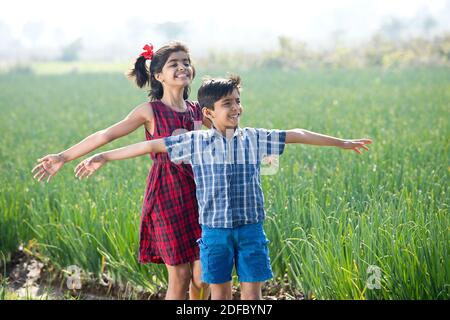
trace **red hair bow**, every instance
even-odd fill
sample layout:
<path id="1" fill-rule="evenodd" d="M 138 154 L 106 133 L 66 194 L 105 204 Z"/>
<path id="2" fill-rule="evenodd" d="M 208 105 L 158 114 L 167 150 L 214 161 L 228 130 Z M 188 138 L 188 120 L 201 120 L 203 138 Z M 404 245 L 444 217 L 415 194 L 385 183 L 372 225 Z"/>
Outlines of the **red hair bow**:
<path id="1" fill-rule="evenodd" d="M 151 60 L 153 56 L 153 45 L 151 44 L 146 44 L 143 48 L 144 50 L 146 50 L 139 55 L 145 57 L 145 59 L 149 59 Z"/>

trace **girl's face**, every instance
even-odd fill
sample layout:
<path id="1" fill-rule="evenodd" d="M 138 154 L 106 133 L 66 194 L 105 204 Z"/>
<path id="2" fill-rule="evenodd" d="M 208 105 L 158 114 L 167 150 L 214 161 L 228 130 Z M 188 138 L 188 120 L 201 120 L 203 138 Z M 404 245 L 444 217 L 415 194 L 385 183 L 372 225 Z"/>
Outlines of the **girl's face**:
<path id="1" fill-rule="evenodd" d="M 185 87 L 191 84 L 193 77 L 193 69 L 191 65 L 189 57 L 187 53 L 183 51 L 179 51 L 171 54 L 167 60 L 161 72 L 156 74 L 155 78 L 163 84 L 163 86 L 172 87 Z"/>

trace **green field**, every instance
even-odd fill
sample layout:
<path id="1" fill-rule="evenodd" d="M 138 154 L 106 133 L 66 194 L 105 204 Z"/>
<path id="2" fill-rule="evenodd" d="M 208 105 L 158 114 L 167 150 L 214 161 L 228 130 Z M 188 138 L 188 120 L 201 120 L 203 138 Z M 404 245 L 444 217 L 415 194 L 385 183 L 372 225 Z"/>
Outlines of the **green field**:
<path id="1" fill-rule="evenodd" d="M 301 128 L 344 138 L 373 138 L 373 145 L 363 155 L 328 147 L 289 145 L 280 161 L 280 171 L 275 175 L 262 177 L 268 217 L 265 225 L 275 277 L 287 276 L 292 286 L 319 299 L 450 299 L 449 227 L 449 151 L 450 69 L 407 69 L 394 71 L 366 70 L 303 71 L 257 70 L 241 72 L 244 84 L 242 95 L 244 110 L 242 126 L 273 128 Z M 166 283 L 166 270 L 162 265 L 141 265 L 137 262 L 138 236 L 141 207 L 148 171 L 151 165 L 149 156 L 109 164 L 90 179 L 82 182 L 74 178 L 73 169 L 79 161 L 67 164 L 49 184 L 40 184 L 32 179 L 31 170 L 39 157 L 65 149 L 90 134 L 106 127 L 126 116 L 132 108 L 146 99 L 146 92 L 138 89 L 120 73 L 73 74 L 60 75 L 0 74 L 0 101 L 2 142 L 0 146 L 0 259 L 16 250 L 20 243 L 34 243 L 31 248 L 59 270 L 75 264 L 95 278 L 102 272 L 102 258 L 107 272 L 118 282 L 129 282 L 153 292 Z M 141 141 L 145 137 L 143 128 L 100 149 L 105 150 Z M 380 289 L 372 288 L 374 274 L 370 266 L 380 268 Z M 195 99 L 201 75 L 194 82 L 191 98 Z M 212 76 L 223 74 L 211 71 Z"/>

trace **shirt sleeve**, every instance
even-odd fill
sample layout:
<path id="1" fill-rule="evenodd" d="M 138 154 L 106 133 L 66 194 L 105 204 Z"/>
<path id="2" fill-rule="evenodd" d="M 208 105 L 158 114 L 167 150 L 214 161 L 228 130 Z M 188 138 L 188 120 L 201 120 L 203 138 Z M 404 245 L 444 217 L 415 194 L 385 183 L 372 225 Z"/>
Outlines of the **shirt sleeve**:
<path id="1" fill-rule="evenodd" d="M 187 164 L 191 162 L 192 151 L 193 143 L 193 131 L 174 136 L 170 136 L 163 139 L 167 150 L 168 155 L 171 161 L 178 164 L 181 163 L 185 163 Z"/>
<path id="2" fill-rule="evenodd" d="M 277 156 L 282 154 L 284 150 L 285 146 L 286 136 L 286 131 L 282 130 L 275 130 L 259 129 L 255 129 L 258 137 L 258 151 L 259 159 L 268 156 Z"/>

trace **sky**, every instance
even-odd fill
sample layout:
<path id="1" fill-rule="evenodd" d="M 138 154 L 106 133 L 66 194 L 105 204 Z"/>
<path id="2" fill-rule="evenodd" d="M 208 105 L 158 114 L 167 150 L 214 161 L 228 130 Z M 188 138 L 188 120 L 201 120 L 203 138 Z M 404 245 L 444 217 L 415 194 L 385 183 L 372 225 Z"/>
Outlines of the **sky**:
<path id="1" fill-rule="evenodd" d="M 150 0 L 129 0 L 125 1 L 85 0 L 72 1 L 60 0 L 16 0 L 4 2 L 0 11 L 0 22 L 7 25 L 9 33 L 29 47 L 38 44 L 49 47 L 69 42 L 81 36 L 85 47 L 103 48 L 107 45 L 117 48 L 124 44 L 129 47 L 134 45 L 133 41 L 140 46 L 144 38 L 157 44 L 166 40 L 148 28 L 148 24 L 156 24 L 170 21 L 184 24 L 186 32 L 183 36 L 193 52 L 205 50 L 212 47 L 224 50 L 231 48 L 245 48 L 250 51 L 270 48 L 276 45 L 277 36 L 283 35 L 304 41 L 312 45 L 320 45 L 326 43 L 336 31 L 344 32 L 346 38 L 355 41 L 363 39 L 378 30 L 382 22 L 391 17 L 410 20 L 422 13 L 427 12 L 437 19 L 439 29 L 450 30 L 450 0 L 310 0 L 306 1 L 284 0 L 269 1 L 239 0 L 216 1 L 196 0 L 185 1 L 177 0 L 158 1 Z M 35 44 L 22 37 L 25 23 L 39 23 L 44 25 L 46 32 L 40 35 Z M 143 25 L 139 35 L 130 34 L 130 25 Z"/>

